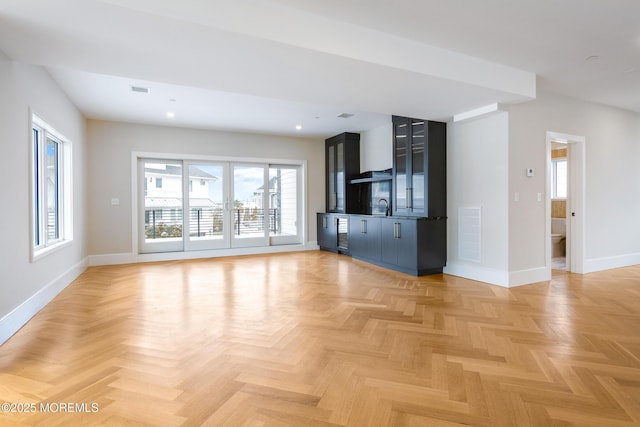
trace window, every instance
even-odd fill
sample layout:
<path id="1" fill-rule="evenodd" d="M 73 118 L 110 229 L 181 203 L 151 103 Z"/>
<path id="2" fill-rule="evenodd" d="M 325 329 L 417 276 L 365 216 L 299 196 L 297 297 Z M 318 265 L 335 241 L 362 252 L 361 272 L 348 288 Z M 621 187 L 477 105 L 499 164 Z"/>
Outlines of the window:
<path id="1" fill-rule="evenodd" d="M 552 169 L 552 187 L 551 191 L 552 195 L 552 198 L 558 198 L 563 199 L 567 197 L 567 160 L 565 159 L 552 160 L 553 171 Z"/>
<path id="2" fill-rule="evenodd" d="M 32 256 L 33 260 L 55 247 L 61 246 L 71 240 L 71 231 L 70 150 L 70 143 L 37 116 L 32 116 L 32 136 L 31 140 L 32 148 Z"/>
<path id="3" fill-rule="evenodd" d="M 156 188 L 162 188 L 162 178 L 156 178 Z"/>

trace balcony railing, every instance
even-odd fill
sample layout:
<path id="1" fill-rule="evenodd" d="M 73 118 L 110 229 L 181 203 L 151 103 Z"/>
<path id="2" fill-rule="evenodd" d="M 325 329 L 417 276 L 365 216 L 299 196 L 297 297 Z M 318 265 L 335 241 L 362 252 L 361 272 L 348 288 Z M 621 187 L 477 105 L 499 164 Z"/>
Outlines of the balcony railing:
<path id="1" fill-rule="evenodd" d="M 183 217 L 181 209 L 145 209 L 145 234 L 147 239 L 178 238 L 183 237 Z M 223 210 L 219 208 L 191 208 L 187 220 L 189 237 L 209 237 L 222 236 L 224 223 Z M 249 208 L 232 209 L 233 221 L 233 233 L 238 236 L 264 234 L 264 209 Z M 279 233 L 281 226 L 281 217 L 278 209 L 267 209 L 269 233 Z"/>

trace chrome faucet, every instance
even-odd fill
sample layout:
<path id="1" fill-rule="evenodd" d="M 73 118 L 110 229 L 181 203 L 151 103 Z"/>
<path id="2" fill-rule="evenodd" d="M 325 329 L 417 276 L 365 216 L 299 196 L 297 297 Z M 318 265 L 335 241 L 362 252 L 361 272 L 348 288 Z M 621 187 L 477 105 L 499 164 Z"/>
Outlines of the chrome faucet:
<path id="1" fill-rule="evenodd" d="M 385 216 L 389 216 L 389 205 L 388 201 L 384 198 L 380 198 L 377 203 L 378 205 L 382 202 L 386 203 L 385 204 Z"/>

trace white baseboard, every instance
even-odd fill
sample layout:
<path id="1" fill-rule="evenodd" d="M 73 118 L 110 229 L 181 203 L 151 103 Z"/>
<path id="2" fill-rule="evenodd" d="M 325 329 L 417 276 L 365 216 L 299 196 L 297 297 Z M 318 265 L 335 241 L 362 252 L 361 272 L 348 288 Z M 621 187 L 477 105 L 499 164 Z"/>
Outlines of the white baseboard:
<path id="1" fill-rule="evenodd" d="M 85 258 L 54 279 L 25 301 L 1 319 L 0 320 L 0 345 L 6 341 L 21 328 L 37 313 L 80 275 L 88 266 L 88 260 Z"/>
<path id="2" fill-rule="evenodd" d="M 514 287 L 519 286 L 551 280 L 551 269 L 544 267 L 509 272 L 509 287 Z"/>
<path id="3" fill-rule="evenodd" d="M 138 262 L 136 254 L 131 253 L 122 253 L 118 254 L 91 255 L 88 257 L 89 261 L 89 266 L 117 265 L 124 264 L 129 264 Z"/>
<path id="4" fill-rule="evenodd" d="M 448 262 L 446 267 L 444 267 L 443 272 L 447 274 L 487 283 L 504 287 L 509 287 L 509 274 L 507 271 L 497 270 L 479 266 L 469 265 L 470 264 L 454 263 Z"/>
<path id="5" fill-rule="evenodd" d="M 551 280 L 550 270 L 544 267 L 511 272 L 499 270 L 459 263 L 451 263 L 449 262 L 443 271 L 446 274 L 452 275 L 495 285 L 505 287 L 514 287 Z"/>
<path id="6" fill-rule="evenodd" d="M 628 254 L 616 256 L 599 258 L 585 259 L 584 273 L 588 273 L 631 266 L 640 264 L 640 253 L 635 253 L 633 254 Z"/>
<path id="7" fill-rule="evenodd" d="M 303 244 L 281 245 L 272 246 L 222 249 L 179 252 L 140 254 L 129 253 L 98 255 L 89 256 L 89 266 L 113 265 L 143 262 L 171 261 L 180 260 L 233 256 L 291 252 L 314 250 L 320 249 L 316 241 Z"/>

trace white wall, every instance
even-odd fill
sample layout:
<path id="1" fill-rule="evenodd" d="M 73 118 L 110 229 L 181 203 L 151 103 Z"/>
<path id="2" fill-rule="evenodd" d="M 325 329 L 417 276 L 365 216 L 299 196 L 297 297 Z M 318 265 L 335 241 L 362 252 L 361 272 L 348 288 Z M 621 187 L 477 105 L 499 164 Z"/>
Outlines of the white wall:
<path id="1" fill-rule="evenodd" d="M 508 140 L 509 113 L 501 112 L 485 117 L 457 123 L 450 123 L 448 127 L 447 158 L 448 261 L 445 273 L 451 274 L 497 284 L 508 285 Z M 482 207 L 481 242 L 481 263 L 463 260 L 459 258 L 458 231 L 459 222 L 458 213 L 459 207 Z"/>
<path id="2" fill-rule="evenodd" d="M 87 252 L 87 226 L 85 205 L 86 177 L 85 120 L 43 68 L 14 62 L 0 52 L 0 129 L 2 140 L 0 148 L 0 198 L 2 207 L 0 233 L 4 240 L 0 255 L 0 344 L 84 269 Z M 71 141 L 73 153 L 73 198 L 74 240 L 71 245 L 34 262 L 30 262 L 30 157 L 31 131 L 29 126 L 30 108 L 41 118 Z"/>
<path id="3" fill-rule="evenodd" d="M 392 168 L 393 158 L 393 129 L 390 117 L 389 123 L 385 125 L 361 133 L 360 142 L 360 171 L 363 172 L 375 170 L 383 170 Z"/>
<path id="4" fill-rule="evenodd" d="M 535 201 L 538 192 L 549 193 L 545 187 L 545 150 L 546 132 L 551 131 L 585 137 L 586 175 L 586 194 L 585 230 L 586 256 L 585 271 L 592 271 L 640 263 L 640 165 L 640 114 L 551 94 L 539 93 L 537 100 L 511 106 L 509 128 L 510 128 L 509 183 L 511 193 L 520 192 L 521 203 L 510 202 L 509 246 L 510 250 L 510 271 L 528 270 L 544 267 L 545 223 L 544 204 Z M 533 178 L 526 178 L 524 171 L 528 167 L 535 167 L 536 173 Z"/>
<path id="5" fill-rule="evenodd" d="M 92 255 L 127 254 L 132 252 L 132 198 L 131 156 L 132 152 L 170 153 L 174 154 L 273 159 L 307 160 L 307 242 L 316 241 L 316 212 L 324 212 L 324 140 L 187 129 L 89 120 L 88 125 L 88 136 L 90 143 L 89 167 L 91 192 L 89 198 L 90 227 L 89 250 Z M 119 198 L 120 204 L 116 206 L 111 205 L 111 198 Z"/>

